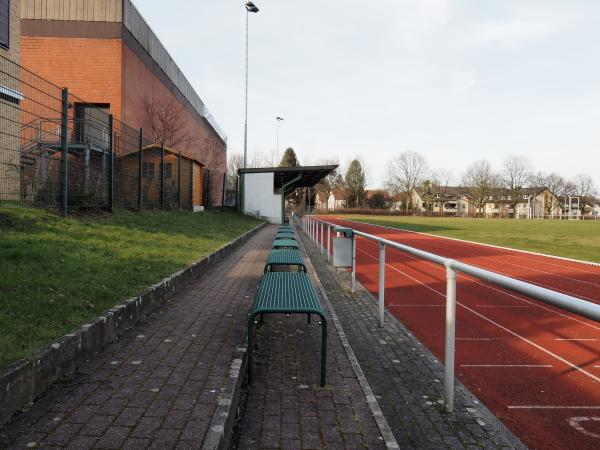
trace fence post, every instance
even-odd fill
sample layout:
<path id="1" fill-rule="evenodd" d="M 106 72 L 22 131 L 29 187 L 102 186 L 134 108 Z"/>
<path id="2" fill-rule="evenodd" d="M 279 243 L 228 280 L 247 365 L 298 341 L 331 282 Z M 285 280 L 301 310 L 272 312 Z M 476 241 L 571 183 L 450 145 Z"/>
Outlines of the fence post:
<path id="1" fill-rule="evenodd" d="M 178 210 L 181 210 L 181 152 L 179 152 L 178 157 Z"/>
<path id="2" fill-rule="evenodd" d="M 138 202 L 139 210 L 141 210 L 143 205 L 143 128 L 140 128 L 139 132 L 138 155 L 139 159 L 138 172 Z"/>
<path id="3" fill-rule="evenodd" d="M 61 142 L 62 164 L 62 214 L 66 217 L 68 213 L 68 88 L 63 88 L 62 93 L 61 131 Z"/>
<path id="4" fill-rule="evenodd" d="M 165 178 L 165 166 L 164 155 L 165 157 L 164 150 L 164 142 L 161 142 L 161 146 L 160 169 L 160 199 L 161 209 L 164 210 L 165 208 L 165 197 L 164 192 Z"/>
<path id="5" fill-rule="evenodd" d="M 193 212 L 194 208 L 193 197 L 194 189 L 194 164 L 193 160 L 190 159 L 190 207 Z"/>
<path id="6" fill-rule="evenodd" d="M 109 114 L 108 120 L 109 132 L 109 147 L 110 151 L 109 178 L 109 202 L 108 206 L 110 211 L 113 212 L 114 202 L 114 126 L 113 115 Z"/>
<path id="7" fill-rule="evenodd" d="M 352 275 L 351 292 L 353 293 L 355 292 L 356 278 L 356 244 L 357 240 L 355 234 L 352 234 Z"/>
<path id="8" fill-rule="evenodd" d="M 385 308 L 384 304 L 385 292 L 385 253 L 386 247 L 384 243 L 380 241 L 380 248 L 379 281 L 379 321 L 380 327 L 384 327 L 384 314 Z"/>
<path id="9" fill-rule="evenodd" d="M 222 195 L 221 210 L 222 213 L 224 211 L 224 207 L 226 192 L 225 193 L 226 185 L 226 172 L 224 172 L 223 175 Z"/>
<path id="10" fill-rule="evenodd" d="M 456 272 L 450 266 L 449 261 L 446 265 L 446 316 L 445 345 L 445 362 L 444 366 L 445 373 L 444 382 L 445 406 L 448 412 L 453 412 L 454 390 L 454 376 L 455 354 L 455 337 L 456 315 Z"/>

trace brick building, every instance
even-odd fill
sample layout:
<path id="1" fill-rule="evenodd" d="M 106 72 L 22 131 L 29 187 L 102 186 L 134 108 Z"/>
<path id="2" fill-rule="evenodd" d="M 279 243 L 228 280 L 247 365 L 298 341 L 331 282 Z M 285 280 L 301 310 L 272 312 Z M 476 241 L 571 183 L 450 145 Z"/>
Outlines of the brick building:
<path id="1" fill-rule="evenodd" d="M 19 61 L 20 45 L 20 0 L 0 0 L 0 111 L 3 119 L 0 123 L 0 200 L 15 200 L 19 198 L 19 185 L 20 181 L 19 172 L 19 114 L 18 105 L 21 100 L 19 74 L 15 63 Z"/>
<path id="2" fill-rule="evenodd" d="M 74 105 L 77 114 L 85 116 L 87 107 L 106 109 L 117 119 L 134 128 L 144 128 L 145 137 L 157 141 L 161 133 L 152 117 L 157 111 L 171 111 L 179 124 L 164 144 L 181 152 L 183 156 L 203 163 L 205 205 L 221 205 L 223 178 L 226 169 L 226 139 L 202 101 L 149 26 L 129 0 L 21 0 L 21 65 L 60 86 L 68 87 L 70 92 L 90 103 Z"/>

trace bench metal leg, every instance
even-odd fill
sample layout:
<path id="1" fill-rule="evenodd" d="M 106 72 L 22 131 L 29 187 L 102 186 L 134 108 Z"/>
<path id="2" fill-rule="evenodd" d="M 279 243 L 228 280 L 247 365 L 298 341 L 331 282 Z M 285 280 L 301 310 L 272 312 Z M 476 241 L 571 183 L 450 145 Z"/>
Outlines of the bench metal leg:
<path id="1" fill-rule="evenodd" d="M 311 322 L 311 315 L 309 312 L 307 315 L 307 323 L 310 324 Z"/>
<path id="2" fill-rule="evenodd" d="M 252 380 L 253 358 L 253 348 L 254 328 L 254 324 L 255 316 L 251 314 L 248 319 L 248 336 L 247 340 L 248 340 L 247 344 L 248 360 L 248 384 L 251 384 Z"/>
<path id="3" fill-rule="evenodd" d="M 327 354 L 327 340 L 328 336 L 327 329 L 327 320 L 323 314 L 319 314 L 321 318 L 322 330 L 322 337 L 321 360 L 321 387 L 326 387 L 326 376 Z"/>

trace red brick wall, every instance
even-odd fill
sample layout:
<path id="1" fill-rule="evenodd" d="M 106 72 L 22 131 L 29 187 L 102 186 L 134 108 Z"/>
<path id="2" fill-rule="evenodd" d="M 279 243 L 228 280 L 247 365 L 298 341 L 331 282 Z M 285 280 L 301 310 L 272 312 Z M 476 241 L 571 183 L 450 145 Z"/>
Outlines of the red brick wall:
<path id="1" fill-rule="evenodd" d="M 29 70 L 61 87 L 66 86 L 71 93 L 90 103 L 109 103 L 114 117 L 133 128 L 144 127 L 146 138 L 152 138 L 143 103 L 144 98 L 149 95 L 158 100 L 177 98 L 166 84 L 120 39 L 77 38 L 69 37 L 35 37 L 23 36 L 21 40 L 21 64 Z M 213 130 L 192 110 L 186 108 L 184 114 L 192 140 L 190 147 L 180 149 L 184 155 L 200 161 L 212 172 L 209 205 L 220 205 L 222 196 L 222 177 L 226 169 L 226 147 Z"/>
<path id="2" fill-rule="evenodd" d="M 38 75 L 62 87 L 68 87 L 71 93 L 90 103 L 110 103 L 111 111 L 116 119 L 121 119 L 122 47 L 121 39 L 113 39 L 67 38 L 51 37 L 35 37 L 21 36 L 21 65 Z"/>

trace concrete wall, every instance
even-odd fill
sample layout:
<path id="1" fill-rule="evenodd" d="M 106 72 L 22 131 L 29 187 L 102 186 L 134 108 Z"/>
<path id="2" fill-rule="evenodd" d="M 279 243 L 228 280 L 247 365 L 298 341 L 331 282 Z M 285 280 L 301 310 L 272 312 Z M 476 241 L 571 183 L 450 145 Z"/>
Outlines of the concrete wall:
<path id="1" fill-rule="evenodd" d="M 260 210 L 260 216 L 265 218 L 271 223 L 281 224 L 281 195 L 274 193 L 274 173 L 248 173 L 241 176 L 244 177 L 244 189 L 243 196 L 244 214 L 255 216 L 257 210 Z"/>

